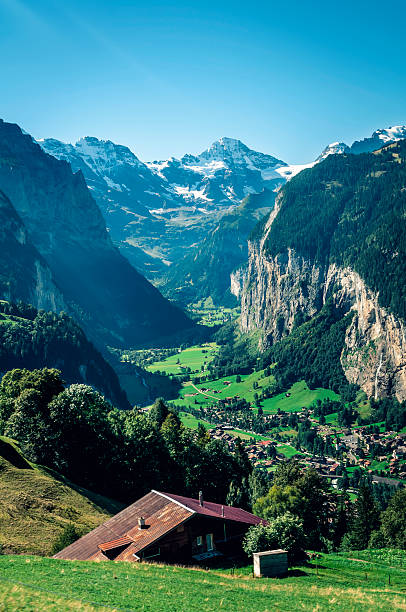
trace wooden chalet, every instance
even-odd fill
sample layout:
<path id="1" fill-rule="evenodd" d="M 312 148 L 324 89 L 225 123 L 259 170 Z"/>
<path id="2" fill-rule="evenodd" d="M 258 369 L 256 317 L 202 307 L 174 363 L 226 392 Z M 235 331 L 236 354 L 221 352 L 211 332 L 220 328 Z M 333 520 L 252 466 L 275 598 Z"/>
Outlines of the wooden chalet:
<path id="1" fill-rule="evenodd" d="M 241 541 L 249 526 L 267 522 L 242 509 L 204 501 L 202 495 L 195 499 L 152 490 L 152 491 L 75 542 L 56 554 L 55 558 L 74 560 L 117 560 L 132 561 L 149 560 L 187 564 L 202 561 L 215 556 L 237 554 L 241 552 Z"/>

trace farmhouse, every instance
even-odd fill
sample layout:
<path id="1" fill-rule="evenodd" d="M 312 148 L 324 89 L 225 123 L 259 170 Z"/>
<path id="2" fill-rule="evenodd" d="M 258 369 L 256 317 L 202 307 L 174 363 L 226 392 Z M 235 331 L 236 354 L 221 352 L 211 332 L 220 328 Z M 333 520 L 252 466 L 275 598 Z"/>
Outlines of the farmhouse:
<path id="1" fill-rule="evenodd" d="M 74 560 L 122 560 L 129 561 L 152 560 L 187 564 L 222 555 L 232 555 L 241 551 L 241 541 L 249 526 L 267 522 L 242 509 L 205 501 L 200 493 L 199 500 L 152 490 L 152 491 L 78 540 L 55 555 L 55 558 Z"/>

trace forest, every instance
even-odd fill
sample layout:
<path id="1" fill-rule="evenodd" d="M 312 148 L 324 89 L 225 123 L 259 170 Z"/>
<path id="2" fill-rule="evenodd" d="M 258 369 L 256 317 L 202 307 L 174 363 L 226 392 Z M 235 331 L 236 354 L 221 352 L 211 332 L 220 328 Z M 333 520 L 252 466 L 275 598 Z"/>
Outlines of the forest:
<path id="1" fill-rule="evenodd" d="M 121 388 L 115 371 L 105 360 L 101 353 L 93 346 L 77 323 L 65 313 L 55 313 L 37 309 L 32 306 L 21 302 L 15 303 L 0 301 L 0 371 L 4 372 L 15 368 L 28 368 L 57 367 L 62 371 L 64 380 L 68 383 L 81 381 L 92 385 L 103 393 L 121 408 L 130 408 L 127 397 Z"/>
<path id="2" fill-rule="evenodd" d="M 284 186 L 279 212 L 273 223 L 265 245 L 266 251 L 270 256 L 275 256 L 290 247 L 300 254 L 325 266 L 335 263 L 342 267 L 349 266 L 359 274 L 373 291 L 378 292 L 380 304 L 402 318 L 406 319 L 406 287 L 404 280 L 406 273 L 406 193 L 404 189 L 406 178 L 406 141 L 399 141 L 374 153 L 331 155 L 311 169 L 300 173 Z M 261 236 L 261 226 L 255 229 L 255 236 Z"/>

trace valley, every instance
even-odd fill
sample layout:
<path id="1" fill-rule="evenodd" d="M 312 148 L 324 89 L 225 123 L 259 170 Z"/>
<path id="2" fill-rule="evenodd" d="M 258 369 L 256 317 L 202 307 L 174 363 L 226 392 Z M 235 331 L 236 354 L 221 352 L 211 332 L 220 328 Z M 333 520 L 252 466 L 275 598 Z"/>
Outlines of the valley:
<path id="1" fill-rule="evenodd" d="M 133 507 L 135 490 L 142 500 L 152 492 L 166 500 L 168 490 L 210 512 L 248 512 L 252 522 L 231 562 L 241 566 L 241 580 L 249 580 L 249 537 L 270 538 L 257 544 L 258 549 L 287 549 L 294 594 L 302 574 L 313 575 L 310 550 L 323 554 L 326 576 L 330 588 L 342 555 L 374 550 L 404 549 L 406 545 L 401 528 L 406 478 L 406 346 L 404 340 L 404 236 L 406 131 L 382 131 L 354 148 L 335 142 L 313 163 L 296 168 L 232 139 L 221 139 L 200 155 L 144 164 L 126 147 L 87 137 L 73 146 L 54 141 L 37 144 L 17 127 L 3 122 L 0 130 L 0 214 L 3 218 L 0 287 L 0 489 L 7 504 L 0 518 L 0 539 L 7 563 L 14 564 L 12 553 L 45 555 L 66 550 L 83 534 L 93 535 L 116 512 Z M 136 540 L 134 532 L 100 544 L 91 558 L 118 559 Z M 217 575 L 202 562 L 213 548 L 192 557 L 213 581 Z M 10 518 L 14 523 L 11 538 L 5 532 Z M 213 556 L 223 555 L 220 540 Z M 17 594 L 23 602 L 29 595 L 23 590 Z M 213 547 L 213 533 L 204 543 Z M 162 549 L 151 547 L 154 559 Z M 102 603 L 97 593 L 90 603 Z M 350 578 L 357 583 L 357 569 Z"/>
<path id="2" fill-rule="evenodd" d="M 280 463 L 294 458 L 301 465 L 314 468 L 321 475 L 329 478 L 338 489 L 343 477 L 356 486 L 357 480 L 353 478 L 354 469 L 358 479 L 367 473 L 373 482 L 396 486 L 406 483 L 406 426 L 396 434 L 390 423 L 375 422 L 372 417 L 373 410 L 366 394 L 360 391 L 348 401 L 342 399 L 339 393 L 327 388 L 310 388 L 305 380 L 299 380 L 281 391 L 274 374 L 274 364 L 262 370 L 255 367 L 251 373 L 235 373 L 217 377 L 216 363 L 221 347 L 215 342 L 192 346 L 127 352 L 122 353 L 122 361 L 135 364 L 160 375 L 168 381 L 168 385 L 162 384 L 160 388 L 164 396 L 166 388 L 177 389 L 176 396 L 167 396 L 168 404 L 179 416 L 184 426 L 196 431 L 202 425 L 211 437 L 227 444 L 231 451 L 235 450 L 236 438 L 242 440 L 250 460 L 256 468 L 274 472 Z M 208 312 L 212 315 L 204 321 L 209 328 L 216 319 L 224 316 L 224 307 L 215 308 L 210 300 Z M 205 304 L 199 303 L 200 313 L 206 313 L 207 299 Z M 238 312 L 230 311 L 237 318 Z"/>
<path id="3" fill-rule="evenodd" d="M 339 2 L 313 6 L 302 2 L 210 3 L 0 0 L 2 79 L 0 130 L 0 612 L 223 612 L 406 612 L 406 73 L 405 2 Z"/>

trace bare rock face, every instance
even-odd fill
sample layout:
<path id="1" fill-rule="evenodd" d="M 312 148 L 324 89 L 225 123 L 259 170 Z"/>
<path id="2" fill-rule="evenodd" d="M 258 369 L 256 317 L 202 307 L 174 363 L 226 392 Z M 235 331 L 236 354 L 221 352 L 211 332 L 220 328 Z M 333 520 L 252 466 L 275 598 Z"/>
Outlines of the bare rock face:
<path id="1" fill-rule="evenodd" d="M 377 399 L 394 393 L 399 401 L 404 401 L 406 397 L 406 344 L 405 323 L 378 304 L 378 295 L 368 288 L 358 274 L 348 269 L 337 269 L 337 281 L 341 282 L 341 290 L 352 303 L 352 308 L 356 313 L 347 331 L 345 341 L 345 348 L 341 356 L 341 362 L 346 376 L 349 382 L 357 383 L 368 395 Z"/>
<path id="2" fill-rule="evenodd" d="M 264 244 L 279 209 L 279 199 L 267 223 L 262 238 L 249 243 L 249 264 L 241 296 L 241 328 L 244 333 L 258 329 L 262 331 L 260 349 L 265 350 L 292 331 L 296 315 L 300 312 L 307 317 L 315 315 L 330 297 L 344 312 L 355 311 L 354 315 L 346 333 L 345 344 L 341 357 L 341 363 L 348 382 L 357 383 L 371 397 L 378 398 L 395 394 L 399 401 L 406 400 L 406 344 L 405 323 L 378 304 L 378 294 L 370 290 L 360 276 L 350 268 L 340 268 L 334 264 L 324 267 L 303 257 L 292 249 L 270 258 L 265 251 Z M 234 282 L 237 292 L 241 290 L 235 277 Z"/>
<path id="3" fill-rule="evenodd" d="M 31 242 L 21 219 L 8 198 L 0 190 L 0 297 L 9 301 L 15 302 L 21 300 L 31 304 L 40 309 L 58 311 L 66 309 L 66 305 L 61 292 L 56 284 L 51 271 L 46 262 Z"/>
<path id="4" fill-rule="evenodd" d="M 239 267 L 232 272 L 230 276 L 230 290 L 232 294 L 238 299 L 241 297 L 245 282 L 247 278 L 247 269 L 246 265 L 244 265 Z"/>

